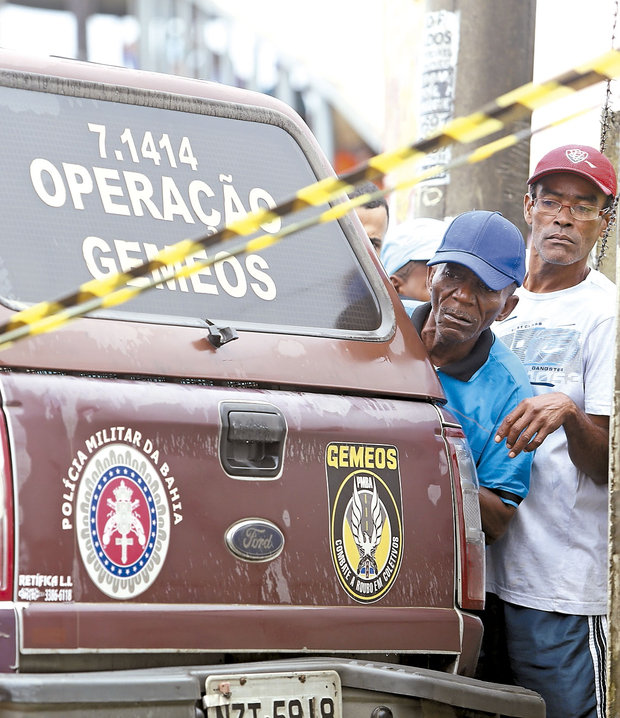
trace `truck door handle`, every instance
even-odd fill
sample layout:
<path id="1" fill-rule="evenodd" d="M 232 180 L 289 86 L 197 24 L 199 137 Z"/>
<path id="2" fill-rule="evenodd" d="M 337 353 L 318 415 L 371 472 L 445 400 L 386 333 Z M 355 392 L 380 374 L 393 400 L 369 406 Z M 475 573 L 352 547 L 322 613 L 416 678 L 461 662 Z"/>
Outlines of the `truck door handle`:
<path id="1" fill-rule="evenodd" d="M 270 404 L 243 402 L 222 402 L 220 406 L 221 429 L 220 438 L 220 460 L 225 471 L 232 476 L 246 478 L 275 478 L 281 473 L 287 427 L 285 417 L 278 408 Z"/>

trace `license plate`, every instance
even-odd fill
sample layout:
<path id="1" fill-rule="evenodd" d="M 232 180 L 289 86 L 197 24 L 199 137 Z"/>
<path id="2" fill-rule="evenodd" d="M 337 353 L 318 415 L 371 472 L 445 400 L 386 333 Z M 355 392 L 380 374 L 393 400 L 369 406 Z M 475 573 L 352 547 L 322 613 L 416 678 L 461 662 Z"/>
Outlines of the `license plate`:
<path id="1" fill-rule="evenodd" d="M 205 682 L 205 695 L 203 699 L 203 706 L 206 711 L 206 718 L 342 718 L 342 706 L 340 677 L 336 671 L 321 671 L 248 674 L 239 674 L 208 676 Z"/>

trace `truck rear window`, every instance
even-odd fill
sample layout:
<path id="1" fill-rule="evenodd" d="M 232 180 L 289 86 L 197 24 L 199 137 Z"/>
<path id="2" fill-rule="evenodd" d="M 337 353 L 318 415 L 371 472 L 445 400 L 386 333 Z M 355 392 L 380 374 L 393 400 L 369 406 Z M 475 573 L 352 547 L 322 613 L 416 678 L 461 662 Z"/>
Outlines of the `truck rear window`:
<path id="1" fill-rule="evenodd" d="M 212 233 L 253 210 L 275 205 L 316 180 L 316 175 L 302 149 L 277 114 L 261 108 L 240 108 L 235 114 L 225 103 L 187 98 L 178 100 L 162 93 L 132 91 L 139 104 L 116 101 L 110 88 L 71 81 L 70 91 L 51 91 L 44 78 L 34 78 L 24 90 L 9 73 L 0 78 L 0 123 L 3 139 L 0 145 L 0 199 L 3 222 L 0 256 L 0 300 L 16 308 L 65 295 L 86 281 L 122 271 L 153 257 L 160 249 L 186 238 Z M 328 330 L 376 331 L 382 322 L 377 297 L 339 223 L 331 222 L 300 231 L 258 254 L 217 255 L 218 263 L 186 278 L 170 279 L 115 309 L 114 316 L 149 321 L 192 324 L 199 320 L 226 321 L 242 326 L 271 325 L 303 331 Z M 300 213 L 263 226 L 268 234 L 310 215 Z M 214 258 L 224 247 L 213 248 Z"/>

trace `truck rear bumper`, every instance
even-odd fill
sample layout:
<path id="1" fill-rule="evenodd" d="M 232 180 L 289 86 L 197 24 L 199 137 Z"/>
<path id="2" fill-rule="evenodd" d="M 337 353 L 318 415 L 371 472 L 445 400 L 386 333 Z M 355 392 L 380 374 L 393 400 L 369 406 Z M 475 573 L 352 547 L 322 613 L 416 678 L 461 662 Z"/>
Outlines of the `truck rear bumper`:
<path id="1" fill-rule="evenodd" d="M 545 718 L 544 702 L 538 694 L 517 687 L 486 683 L 469 678 L 425 669 L 368 661 L 321 658 L 309 658 L 226 665 L 106 672 L 59 674 L 0 674 L 0 712 L 3 717 L 20 718 L 35 714 L 39 717 L 95 715 L 99 718 L 164 718 L 195 718 L 202 715 L 202 694 L 207 676 L 238 674 L 247 675 L 274 672 L 333 670 L 340 675 L 343 700 L 343 718 L 369 718 L 376 707 L 383 706 L 395 715 L 426 716 L 434 714 L 428 711 L 434 704 L 442 716 L 461 715 L 460 709 L 469 709 L 468 716 L 499 715 L 517 718 Z"/>

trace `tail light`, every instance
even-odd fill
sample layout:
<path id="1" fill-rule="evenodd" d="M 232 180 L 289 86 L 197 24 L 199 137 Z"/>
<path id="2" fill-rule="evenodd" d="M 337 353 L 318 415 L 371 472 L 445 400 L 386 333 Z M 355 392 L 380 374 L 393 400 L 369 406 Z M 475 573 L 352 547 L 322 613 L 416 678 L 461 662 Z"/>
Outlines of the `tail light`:
<path id="1" fill-rule="evenodd" d="M 475 466 L 471 451 L 462 430 L 455 428 L 446 428 L 446 437 L 451 455 L 454 478 L 455 501 L 457 514 L 457 551 L 458 573 L 457 602 L 463 609 L 478 610 L 484 609 L 485 591 L 485 539 L 481 523 L 479 499 L 479 484 Z"/>
<path id="2" fill-rule="evenodd" d="M 7 435 L 4 420 L 0 418 L 0 601 L 12 600 L 13 582 L 13 564 L 14 552 L 13 519 L 12 487 Z"/>

